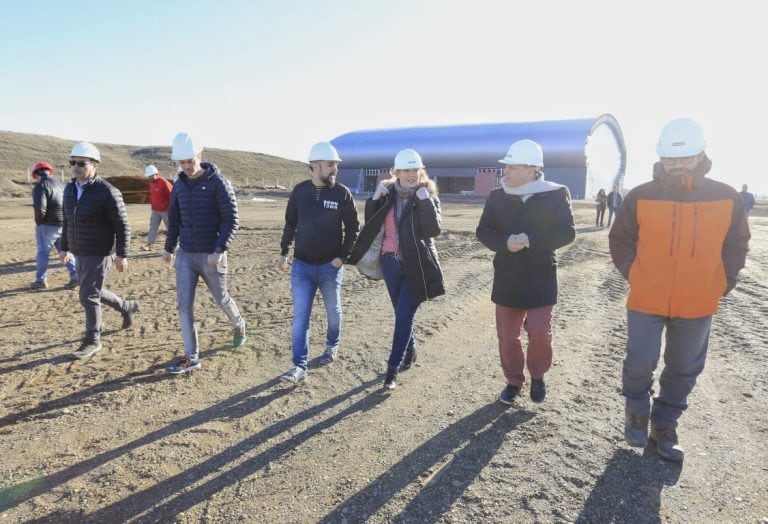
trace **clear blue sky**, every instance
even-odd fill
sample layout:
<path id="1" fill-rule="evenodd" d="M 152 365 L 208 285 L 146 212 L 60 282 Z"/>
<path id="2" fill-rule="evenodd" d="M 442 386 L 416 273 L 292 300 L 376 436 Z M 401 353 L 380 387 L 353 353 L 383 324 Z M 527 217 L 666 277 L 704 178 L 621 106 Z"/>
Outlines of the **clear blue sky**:
<path id="1" fill-rule="evenodd" d="M 762 126 L 768 119 L 768 75 L 764 70 L 768 39 L 758 2 L 734 1 L 713 6 L 693 1 L 655 0 L 631 3 L 608 1 L 419 0 L 281 1 L 79 1 L 1 0 L 0 5 L 0 129 L 52 135 L 70 139 L 140 145 L 168 145 L 177 131 L 188 131 L 205 146 L 254 151 L 303 160 L 311 144 L 356 129 L 421 125 L 583 118 L 610 112 L 620 121 L 628 147 L 627 187 L 649 179 L 659 130 L 670 119 L 683 115 L 702 123 L 713 164 L 712 177 L 768 195 L 768 177 L 762 156 L 767 136 Z"/>

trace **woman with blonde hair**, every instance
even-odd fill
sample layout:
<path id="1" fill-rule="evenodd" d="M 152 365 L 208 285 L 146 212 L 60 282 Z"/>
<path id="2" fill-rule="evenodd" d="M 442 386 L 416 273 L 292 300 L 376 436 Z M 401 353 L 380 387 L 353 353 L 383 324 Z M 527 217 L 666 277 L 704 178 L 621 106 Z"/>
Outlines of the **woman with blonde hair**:
<path id="1" fill-rule="evenodd" d="M 414 333 L 414 318 L 420 304 L 424 301 L 445 294 L 443 276 L 433 239 L 441 233 L 441 211 L 435 183 L 429 179 L 419 153 L 412 149 L 404 149 L 396 155 L 390 179 L 381 182 L 372 197 L 365 202 L 365 224 L 347 262 L 356 264 L 363 259 L 373 258 L 377 266 L 373 273 L 364 272 L 373 278 L 383 278 L 395 312 L 395 325 L 384 388 L 395 389 L 397 372 L 409 369 L 416 359 Z"/>

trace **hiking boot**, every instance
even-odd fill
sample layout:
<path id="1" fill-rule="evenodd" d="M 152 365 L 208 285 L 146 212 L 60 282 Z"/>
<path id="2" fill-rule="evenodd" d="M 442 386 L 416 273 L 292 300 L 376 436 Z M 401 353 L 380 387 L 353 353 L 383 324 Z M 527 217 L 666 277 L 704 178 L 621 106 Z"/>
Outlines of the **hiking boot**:
<path id="1" fill-rule="evenodd" d="M 83 341 L 80 346 L 79 349 L 71 354 L 72 357 L 78 360 L 82 360 L 86 359 L 90 357 L 95 353 L 101 350 L 102 348 L 100 341 Z"/>
<path id="2" fill-rule="evenodd" d="M 307 376 L 307 371 L 295 365 L 291 370 L 281 376 L 280 375 L 280 379 L 286 382 L 297 384 L 302 381 L 306 380 Z"/>
<path id="3" fill-rule="evenodd" d="M 658 454 L 663 458 L 670 461 L 678 462 L 682 462 L 684 458 L 684 450 L 679 444 L 677 434 L 675 428 L 661 428 L 657 427 L 652 424 L 649 439 L 655 443 Z"/>
<path id="4" fill-rule="evenodd" d="M 29 287 L 32 290 L 48 289 L 48 283 L 44 280 L 37 280 L 32 283 L 31 283 Z"/>
<path id="5" fill-rule="evenodd" d="M 546 394 L 547 389 L 543 378 L 537 379 L 531 378 L 530 397 L 533 402 L 540 403 L 544 401 Z"/>
<path id="6" fill-rule="evenodd" d="M 625 415 L 625 428 L 624 432 L 625 440 L 630 446 L 643 448 L 647 446 L 648 442 L 648 423 L 649 419 L 647 415 L 632 414 L 626 410 Z"/>
<path id="7" fill-rule="evenodd" d="M 501 393 L 499 397 L 500 402 L 506 405 L 513 405 L 514 401 L 520 390 L 520 387 L 515 385 L 507 384 L 503 391 Z"/>
<path id="8" fill-rule="evenodd" d="M 182 374 L 201 369 L 201 365 L 198 358 L 192 359 L 186 355 L 185 355 L 174 363 L 166 367 L 166 372 L 170 374 Z"/>
<path id="9" fill-rule="evenodd" d="M 122 313 L 123 318 L 122 329 L 126 329 L 130 328 L 133 324 L 135 315 L 139 312 L 139 305 L 138 301 L 134 300 L 126 300 L 126 306 L 127 310 Z"/>
<path id="10" fill-rule="evenodd" d="M 244 326 L 240 328 L 234 328 L 233 333 L 232 347 L 235 348 L 241 347 L 247 339 L 246 331 Z"/>
<path id="11" fill-rule="evenodd" d="M 400 366 L 399 371 L 405 371 L 411 368 L 416 361 L 417 355 L 414 347 L 408 347 L 406 351 L 403 361 Z"/>
<path id="12" fill-rule="evenodd" d="M 70 290 L 72 289 L 76 289 L 79 285 L 79 280 L 75 278 L 76 279 L 70 279 L 63 287 Z"/>
<path id="13" fill-rule="evenodd" d="M 332 347 L 326 347 L 325 352 L 321 356 L 319 362 L 324 365 L 332 362 L 338 358 L 338 346 L 334 346 Z"/>
<path id="14" fill-rule="evenodd" d="M 396 382 L 397 373 L 397 369 L 388 369 L 385 379 L 384 388 L 390 390 L 395 389 L 397 385 Z"/>

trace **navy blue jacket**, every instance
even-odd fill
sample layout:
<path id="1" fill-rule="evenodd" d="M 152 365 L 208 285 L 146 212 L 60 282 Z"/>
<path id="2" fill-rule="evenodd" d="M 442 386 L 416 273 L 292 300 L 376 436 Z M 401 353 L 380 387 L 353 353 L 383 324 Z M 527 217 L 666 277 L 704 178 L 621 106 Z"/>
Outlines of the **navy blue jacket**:
<path id="1" fill-rule="evenodd" d="M 35 223 L 38 225 L 47 225 L 59 227 L 63 227 L 63 184 L 47 175 L 41 174 L 37 174 L 40 180 L 34 187 L 32 191 Z"/>
<path id="2" fill-rule="evenodd" d="M 319 198 L 316 200 L 315 187 L 310 179 L 296 185 L 291 193 L 285 212 L 285 225 L 281 241 L 281 255 L 287 256 L 291 243 L 295 241 L 294 258 L 310 264 L 319 265 L 331 262 L 335 257 L 345 261 L 351 252 L 359 232 L 359 222 L 355 202 L 348 188 L 342 184 L 337 183 L 331 187 L 324 187 L 319 190 Z"/>
<path id="3" fill-rule="evenodd" d="M 96 174 L 91 180 L 83 186 L 83 193 L 78 201 L 77 197 L 76 178 L 64 187 L 63 202 L 64 223 L 61 239 L 61 250 L 71 252 L 78 256 L 108 256 L 114 251 L 118 257 L 127 257 L 130 241 L 130 230 L 125 205 L 120 191 Z"/>
<path id="4" fill-rule="evenodd" d="M 563 187 L 554 191 L 534 194 L 525 201 L 519 196 L 505 193 L 503 187 L 492 190 L 486 202 L 476 233 L 481 243 L 496 253 L 493 263 L 494 273 L 492 300 L 496 304 L 508 307 L 528 309 L 556 304 L 558 291 L 556 270 L 557 262 L 555 250 L 572 242 L 576 236 L 568 189 Z M 507 248 L 507 239 L 511 234 L 527 233 L 530 246 L 513 254 Z"/>
<path id="5" fill-rule="evenodd" d="M 165 250 L 170 253 L 174 252 L 178 243 L 181 249 L 190 253 L 204 253 L 225 252 L 231 245 L 239 226 L 238 212 L 235 194 L 231 185 L 221 174 L 219 170 L 214 164 L 201 163 L 204 173 L 192 181 L 186 174 L 180 172 L 171 192 L 168 219 L 168 227 Z"/>

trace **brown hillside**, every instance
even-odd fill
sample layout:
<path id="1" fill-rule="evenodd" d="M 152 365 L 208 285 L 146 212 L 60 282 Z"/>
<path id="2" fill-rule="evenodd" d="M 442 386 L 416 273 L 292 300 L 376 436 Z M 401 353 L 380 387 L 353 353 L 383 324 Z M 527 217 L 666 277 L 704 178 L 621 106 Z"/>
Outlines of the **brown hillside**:
<path id="1" fill-rule="evenodd" d="M 25 196 L 29 194 L 29 188 L 26 183 L 27 172 L 37 161 L 46 160 L 61 170 L 65 165 L 64 176 L 69 177 L 68 154 L 75 141 L 48 136 L 4 131 L 0 131 L 0 196 Z M 222 172 L 238 188 L 253 188 L 281 186 L 290 187 L 308 176 L 307 166 L 303 163 L 258 153 L 215 149 L 205 149 L 204 159 L 218 165 Z M 99 172 L 104 176 L 124 176 L 141 175 L 145 166 L 153 162 L 165 177 L 170 178 L 176 171 L 176 164 L 170 160 L 170 147 L 146 147 L 95 143 L 102 155 L 102 164 Z"/>

